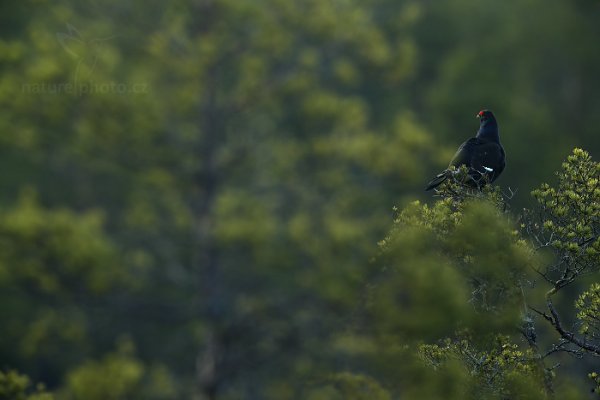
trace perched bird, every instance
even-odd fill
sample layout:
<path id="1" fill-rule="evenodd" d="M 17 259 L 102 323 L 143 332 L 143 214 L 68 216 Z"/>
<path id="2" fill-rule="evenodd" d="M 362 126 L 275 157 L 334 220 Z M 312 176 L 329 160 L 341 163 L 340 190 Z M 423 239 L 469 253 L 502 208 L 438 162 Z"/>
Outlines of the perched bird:
<path id="1" fill-rule="evenodd" d="M 475 137 L 467 140 L 461 145 L 451 161 L 448 168 L 431 180 L 425 190 L 430 190 L 438 186 L 454 173 L 459 168 L 464 165 L 468 168 L 468 177 L 465 183 L 471 186 L 479 188 L 486 184 L 494 181 L 501 173 L 505 166 L 505 153 L 499 139 L 498 124 L 492 112 L 488 110 L 482 110 L 476 115 L 480 120 L 480 127 Z"/>

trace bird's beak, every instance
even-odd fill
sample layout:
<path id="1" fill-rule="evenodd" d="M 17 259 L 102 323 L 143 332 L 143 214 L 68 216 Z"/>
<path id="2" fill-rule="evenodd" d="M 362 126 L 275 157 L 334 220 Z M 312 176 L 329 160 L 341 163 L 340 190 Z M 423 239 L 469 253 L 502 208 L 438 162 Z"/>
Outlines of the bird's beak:
<path id="1" fill-rule="evenodd" d="M 479 119 L 480 119 L 481 115 L 480 117 L 480 114 L 476 114 L 476 118 Z"/>

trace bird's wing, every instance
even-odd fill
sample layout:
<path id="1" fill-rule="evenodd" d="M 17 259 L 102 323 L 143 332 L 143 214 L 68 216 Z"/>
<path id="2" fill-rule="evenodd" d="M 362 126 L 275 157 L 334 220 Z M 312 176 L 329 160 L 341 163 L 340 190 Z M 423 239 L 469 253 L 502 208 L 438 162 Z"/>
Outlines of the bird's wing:
<path id="1" fill-rule="evenodd" d="M 471 166 L 472 156 L 473 150 L 481 140 L 475 138 L 471 138 L 463 143 L 459 148 L 455 155 L 450 163 L 450 166 L 461 167 L 459 166 L 463 165 Z M 427 191 L 432 189 L 438 186 L 448 178 L 451 174 L 448 168 L 439 174 L 432 180 L 428 184 L 425 190 Z"/>
<path id="2" fill-rule="evenodd" d="M 493 142 L 484 142 L 477 145 L 472 153 L 471 166 L 472 168 L 481 173 L 485 173 L 490 176 L 492 182 L 502 172 L 505 166 L 505 156 L 503 148 L 499 143 Z"/>
<path id="3" fill-rule="evenodd" d="M 458 168 L 463 165 L 467 166 L 469 170 L 469 175 L 476 184 L 480 186 L 481 179 L 485 177 L 486 182 L 492 182 L 498 177 L 505 167 L 505 156 L 503 148 L 498 142 L 477 138 L 472 138 L 462 143 L 450 163 L 450 167 L 454 167 Z M 429 190 L 436 187 L 446 180 L 451 173 L 447 169 L 430 181 L 426 189 Z"/>
<path id="4" fill-rule="evenodd" d="M 471 138 L 461 144 L 461 145 L 450 162 L 449 166 L 460 167 L 461 165 L 465 165 L 469 167 L 473 165 L 473 158 L 477 148 L 483 143 L 480 139 L 476 138 Z"/>
<path id="5" fill-rule="evenodd" d="M 450 163 L 450 166 L 460 167 L 462 165 L 469 167 L 474 174 L 480 173 L 488 175 L 491 181 L 495 180 L 503 170 L 505 166 L 505 154 L 503 148 L 498 142 L 483 140 L 479 138 L 471 138 L 463 143 L 460 147 Z"/>

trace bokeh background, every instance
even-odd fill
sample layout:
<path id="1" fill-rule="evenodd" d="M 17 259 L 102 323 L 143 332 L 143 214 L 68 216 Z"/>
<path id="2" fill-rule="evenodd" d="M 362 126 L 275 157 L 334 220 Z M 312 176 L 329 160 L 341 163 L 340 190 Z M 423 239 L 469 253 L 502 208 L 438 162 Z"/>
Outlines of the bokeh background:
<path id="1" fill-rule="evenodd" d="M 361 371 L 393 381 L 397 366 L 389 360 L 364 357 L 374 345 L 354 333 L 362 327 L 356 321 L 372 281 L 377 244 L 391 227 L 395 207 L 416 199 L 431 201 L 431 194 L 423 191 L 426 181 L 446 166 L 458 145 L 477 131 L 476 112 L 486 107 L 496 112 L 508 166 L 496 184 L 517 192 L 510 204 L 516 210 L 531 204 L 530 190 L 548 180 L 574 146 L 583 147 L 594 155 L 599 151 L 600 101 L 600 4 L 596 1 L 523 0 L 515 3 L 487 0 L 264 0 L 86 1 L 2 0 L 0 14 L 0 368 L 15 368 L 67 399 L 229 399 L 342 398 L 322 378 L 339 371 Z"/>

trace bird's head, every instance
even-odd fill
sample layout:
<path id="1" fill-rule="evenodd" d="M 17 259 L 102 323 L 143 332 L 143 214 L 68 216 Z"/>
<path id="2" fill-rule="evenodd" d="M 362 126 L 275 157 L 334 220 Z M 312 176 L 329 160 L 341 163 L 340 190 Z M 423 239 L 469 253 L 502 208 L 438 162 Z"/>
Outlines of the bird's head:
<path id="1" fill-rule="evenodd" d="M 477 114 L 477 118 L 479 118 L 482 123 L 489 120 L 495 120 L 495 118 L 492 112 L 488 110 L 482 110 Z"/>
<path id="2" fill-rule="evenodd" d="M 482 110 L 476 115 L 480 120 L 480 127 L 476 137 L 483 138 L 494 141 L 499 142 L 498 124 L 492 112 L 488 110 Z"/>

